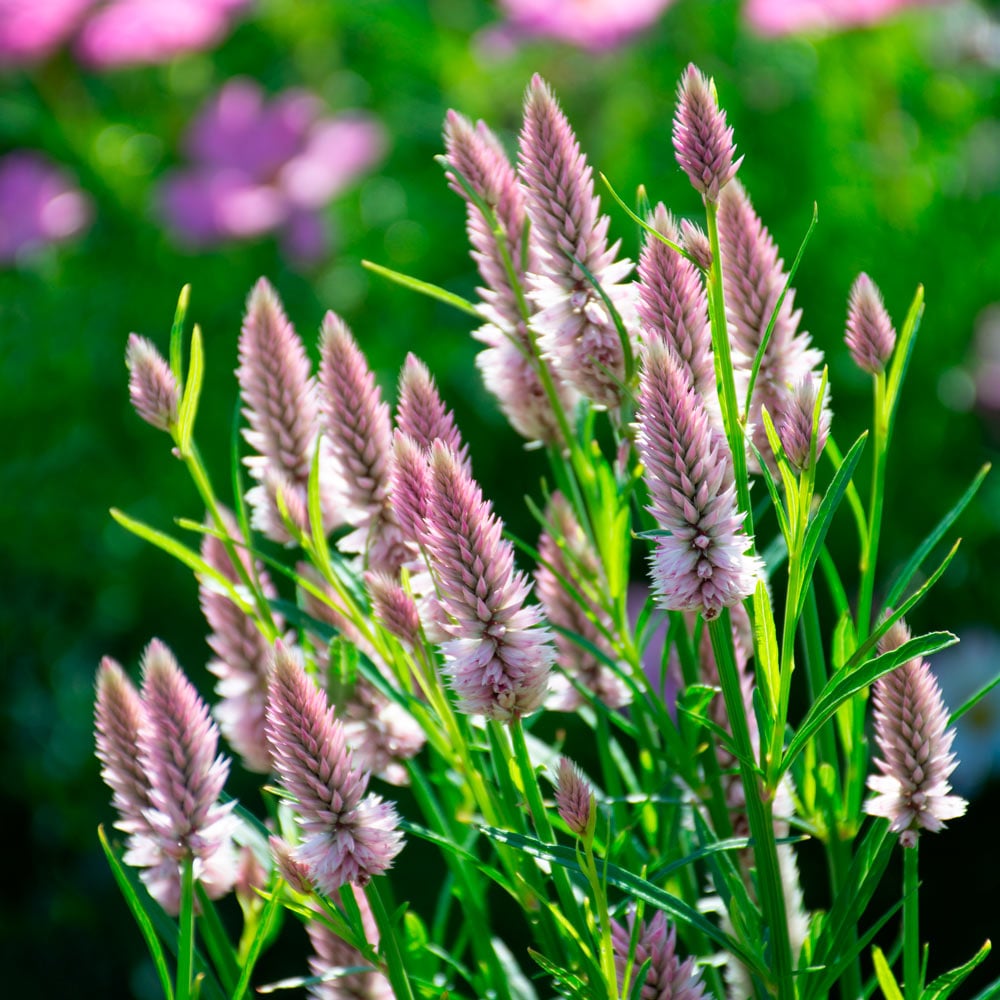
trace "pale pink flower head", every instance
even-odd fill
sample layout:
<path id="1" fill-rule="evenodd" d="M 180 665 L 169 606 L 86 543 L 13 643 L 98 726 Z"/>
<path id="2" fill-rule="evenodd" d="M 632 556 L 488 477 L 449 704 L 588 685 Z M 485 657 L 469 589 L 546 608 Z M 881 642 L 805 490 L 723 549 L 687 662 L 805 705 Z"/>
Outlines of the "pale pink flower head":
<path id="1" fill-rule="evenodd" d="M 126 353 L 126 362 L 129 372 L 129 391 L 131 404 L 141 418 L 158 429 L 171 431 L 177 424 L 180 395 L 179 388 L 170 367 L 151 341 L 133 333 L 129 336 Z"/>
<path id="2" fill-rule="evenodd" d="M 687 174 L 693 186 L 708 202 L 717 202 L 721 191 L 735 175 L 742 161 L 742 157 L 736 160 L 732 126 L 727 126 L 725 113 L 718 105 L 713 83 L 693 64 L 689 64 L 682 76 L 678 89 L 678 103 L 673 125 L 673 142 L 678 162 Z"/>
<path id="3" fill-rule="evenodd" d="M 409 647 L 415 646 L 419 641 L 420 623 L 418 607 L 412 595 L 399 582 L 396 578 L 380 572 L 369 572 L 364 576 L 371 597 L 374 616 L 392 634 Z"/>
<path id="4" fill-rule="evenodd" d="M 189 128 L 186 145 L 192 165 L 167 177 L 160 192 L 163 215 L 180 240 L 194 246 L 209 246 L 230 240 L 254 239 L 276 230 L 289 253 L 308 262 L 324 256 L 328 247 L 321 210 L 334 198 L 383 159 L 387 142 L 383 127 L 371 117 L 355 112 L 326 117 L 319 99 L 305 91 L 289 90 L 269 100 L 255 82 L 240 77 L 227 82 L 202 110 Z"/>
<path id="5" fill-rule="evenodd" d="M 98 70 L 128 65 L 164 63 L 179 55 L 215 47 L 228 35 L 237 16 L 250 5 L 250 0 L 112 0 L 97 7 L 86 20 L 73 46 L 82 62 Z"/>
<path id="6" fill-rule="evenodd" d="M 243 459 L 258 484 L 246 494 L 253 511 L 252 526 L 277 542 L 288 542 L 291 538 L 276 499 L 280 492 L 293 523 L 301 530 L 307 529 L 307 498 L 309 477 L 320 429 L 319 405 L 310 361 L 273 288 L 262 277 L 249 295 L 239 341 L 239 366 L 236 372 L 249 428 L 243 431 L 247 442 L 256 453 Z M 324 526 L 328 531 L 336 521 L 338 501 L 332 477 L 332 463 L 327 451 L 320 449 L 320 492 Z"/>
<path id="7" fill-rule="evenodd" d="M 743 7 L 743 16 L 754 30 L 763 36 L 781 36 L 795 34 L 810 34 L 841 30 L 870 25 L 889 18 L 906 9 L 928 6 L 937 0 L 746 0 Z"/>
<path id="8" fill-rule="evenodd" d="M 806 373 L 784 399 L 782 407 L 774 417 L 777 433 L 790 463 L 797 472 L 801 472 L 813 465 L 812 458 L 818 460 L 824 449 L 829 432 L 831 419 L 829 383 L 825 384 L 816 432 L 815 455 L 812 455 L 812 435 L 815 410 L 822 378 L 813 373 Z"/>
<path id="9" fill-rule="evenodd" d="M 876 681 L 873 687 L 875 741 L 881 756 L 874 760 L 880 773 L 868 777 L 868 787 L 874 794 L 864 803 L 865 812 L 890 819 L 890 830 L 900 835 L 903 847 L 914 847 L 921 829 L 936 832 L 944 827 L 945 821 L 964 815 L 968 802 L 952 793 L 948 778 L 958 764 L 951 749 L 956 730 L 947 728 L 949 715 L 937 681 L 926 660 L 917 658 L 903 663 Z M 900 619 L 879 641 L 879 652 L 885 654 L 909 639 L 909 631 Z"/>
<path id="10" fill-rule="evenodd" d="M 500 6 L 508 18 L 508 28 L 515 36 L 550 38 L 581 48 L 593 51 L 602 51 L 620 46 L 652 26 L 674 0 L 630 0 L 623 2 L 612 0 L 500 0 Z"/>
<path id="11" fill-rule="evenodd" d="M 438 440 L 431 453 L 425 541 L 438 591 L 440 608 L 448 620 L 441 627 L 450 638 L 440 646 L 447 659 L 447 671 L 461 711 L 502 720 L 528 715 L 540 707 L 545 695 L 553 653 L 548 629 L 542 626 L 541 608 L 524 603 L 531 587 L 523 574 L 515 571 L 512 544 L 502 537 L 503 525 L 464 466 L 451 450 Z"/>
<path id="12" fill-rule="evenodd" d="M 0 267 L 14 263 L 37 252 L 46 246 L 69 240 L 83 231 L 89 223 L 92 213 L 90 199 L 77 188 L 66 173 L 39 154 L 19 149 L 0 158 Z"/>
<path id="13" fill-rule="evenodd" d="M 102 774 L 114 793 L 114 804 L 120 815 L 118 826 L 128 834 L 124 863 L 140 869 L 140 877 L 149 891 L 168 913 L 175 915 L 180 907 L 182 863 L 192 860 L 194 877 L 214 899 L 231 890 L 238 874 L 238 860 L 233 841 L 238 822 L 232 812 L 234 803 L 220 804 L 219 799 L 229 771 L 229 760 L 216 754 L 219 735 L 206 706 L 164 643 L 154 639 L 143 654 L 143 686 L 138 693 L 115 662 L 105 657 L 99 669 L 96 710 L 97 754 L 104 767 Z"/>
<path id="14" fill-rule="evenodd" d="M 594 807 L 593 791 L 589 783 L 575 764 L 566 757 L 561 757 L 558 766 L 555 799 L 558 813 L 573 833 L 580 837 L 586 835 Z"/>
<path id="15" fill-rule="evenodd" d="M 583 267 L 600 286 L 621 317 L 628 337 L 634 339 L 637 324 L 632 286 L 622 283 L 633 267 L 629 260 L 615 260 L 620 243 L 609 245 L 607 236 L 610 219 L 600 213 L 600 203 L 594 192 L 592 171 L 566 118 L 548 84 L 536 74 L 527 90 L 520 144 L 520 174 L 526 190 L 528 211 L 540 256 L 540 272 L 531 278 L 531 293 L 537 312 L 532 319 L 543 355 L 554 363 L 558 373 L 570 386 L 599 406 L 615 409 L 621 402 L 626 375 L 623 342 L 607 306 L 584 272 Z"/>
<path id="16" fill-rule="evenodd" d="M 630 909 L 625 926 L 617 921 L 612 921 L 612 942 L 619 985 L 623 987 L 630 953 L 634 954 L 629 985 L 630 994 L 637 974 L 646 962 L 650 963 L 640 994 L 641 1000 L 703 1000 L 705 990 L 700 971 L 691 957 L 682 961 L 676 952 L 676 929 L 668 923 L 664 911 L 658 911 L 649 922 L 643 921 L 636 930 L 635 911 Z M 635 938 L 635 950 L 631 952 L 633 938 Z"/>
<path id="17" fill-rule="evenodd" d="M 750 553 L 751 541 L 742 528 L 743 517 L 737 510 L 731 455 L 723 435 L 712 426 L 706 408 L 692 386 L 682 362 L 666 345 L 653 340 L 648 346 L 640 385 L 637 442 L 652 500 L 650 509 L 660 527 L 671 533 L 658 538 L 652 558 L 653 589 L 665 609 L 699 611 L 707 621 L 751 594 L 764 569 L 759 557 Z"/>
<path id="18" fill-rule="evenodd" d="M 423 449 L 429 451 L 435 441 L 439 440 L 453 450 L 463 463 L 468 463 L 468 447 L 463 442 L 452 411 L 445 405 L 440 396 L 435 381 L 423 361 L 411 352 L 406 357 L 399 377 L 396 422 L 397 430 L 410 438 Z"/>
<path id="19" fill-rule="evenodd" d="M 893 352 L 896 341 L 896 333 L 884 304 L 881 292 L 867 274 L 861 273 L 855 281 L 850 291 L 845 340 L 853 359 L 859 368 L 871 374 L 877 374 L 883 371 Z"/>
<path id="20" fill-rule="evenodd" d="M 361 885 L 388 869 L 403 846 L 395 807 L 374 794 L 366 794 L 369 774 L 356 771 L 345 740 L 344 729 L 327 702 L 326 696 L 305 672 L 301 664 L 279 643 L 276 648 L 267 709 L 267 732 L 275 767 L 288 798 L 292 801 L 304 839 L 291 855 L 295 862 L 304 866 L 313 885 L 328 896 L 349 882 Z"/>

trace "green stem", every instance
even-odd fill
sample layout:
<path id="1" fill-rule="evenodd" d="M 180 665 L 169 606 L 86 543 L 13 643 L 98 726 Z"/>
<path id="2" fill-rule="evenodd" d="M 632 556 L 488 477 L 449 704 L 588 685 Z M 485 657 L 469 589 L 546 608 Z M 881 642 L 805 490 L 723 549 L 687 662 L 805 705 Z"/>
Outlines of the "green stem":
<path id="1" fill-rule="evenodd" d="M 792 974 L 793 964 L 784 895 L 775 844 L 773 818 L 773 798 L 765 793 L 758 768 L 753 765 L 754 754 L 738 671 L 733 651 L 730 617 L 727 608 L 720 617 L 708 623 L 713 650 L 718 665 L 719 677 L 735 745 L 737 749 L 757 872 L 758 889 L 764 925 L 769 929 L 771 942 L 770 965 L 773 975 L 774 995 L 781 1000 L 794 1000 L 796 992 Z"/>
<path id="2" fill-rule="evenodd" d="M 583 848 L 583 862 L 581 866 L 588 880 L 594 901 L 597 907 L 600 936 L 600 966 L 604 978 L 609 1000 L 619 1000 L 618 979 L 611 933 L 611 925 L 605 886 L 599 876 L 593 851 L 593 837 L 591 833 L 582 838 Z"/>
<path id="3" fill-rule="evenodd" d="M 707 277 L 712 343 L 717 381 L 724 424 L 733 459 L 739 509 L 745 514 L 744 526 L 749 537 L 753 537 L 752 508 L 750 498 L 743 431 L 736 394 L 727 321 L 725 311 L 724 290 L 717 220 L 717 205 L 706 201 L 707 228 L 712 254 L 712 265 Z"/>
<path id="4" fill-rule="evenodd" d="M 919 838 L 913 846 L 903 848 L 904 871 L 903 875 L 904 989 L 905 1000 L 919 1000 L 922 989 L 921 985 L 920 938 L 919 926 L 918 861 Z"/>
<path id="5" fill-rule="evenodd" d="M 385 908 L 376 879 L 369 883 L 365 892 L 379 931 L 379 950 L 386 964 L 386 973 L 392 987 L 394 997 L 398 1000 L 416 1000 L 399 947 L 396 930 Z"/>
<path id="6" fill-rule="evenodd" d="M 194 863 L 193 854 L 188 853 L 183 859 L 181 869 L 181 892 L 178 931 L 178 946 L 176 996 L 177 1000 L 188 1000 L 192 997 L 195 936 L 194 877 L 193 873 Z"/>
<path id="7" fill-rule="evenodd" d="M 874 418 L 872 488 L 870 500 L 867 542 L 862 559 L 857 618 L 857 635 L 859 645 L 870 635 L 872 625 L 871 618 L 876 567 L 884 500 L 884 490 L 887 452 L 888 416 L 886 405 L 886 375 L 882 372 L 874 377 Z"/>

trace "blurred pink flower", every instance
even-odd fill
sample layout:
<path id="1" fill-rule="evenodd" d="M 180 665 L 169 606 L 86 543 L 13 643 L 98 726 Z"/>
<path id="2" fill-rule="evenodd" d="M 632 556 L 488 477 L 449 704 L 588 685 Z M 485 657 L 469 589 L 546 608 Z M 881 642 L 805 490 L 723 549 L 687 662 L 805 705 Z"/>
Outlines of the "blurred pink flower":
<path id="1" fill-rule="evenodd" d="M 301 90 L 288 90 L 269 101 L 259 86 L 246 78 L 230 80 L 203 108 L 190 127 L 185 144 L 193 166 L 166 177 L 161 193 L 161 209 L 180 240 L 199 247 L 234 239 L 250 239 L 277 230 L 291 255 L 308 260 L 322 256 L 328 243 L 319 211 L 359 175 L 380 162 L 386 150 L 386 135 L 380 123 L 360 112 L 321 118 L 322 103 L 314 96 Z"/>
<path id="2" fill-rule="evenodd" d="M 20 65 L 41 60 L 72 39 L 73 48 L 82 62 L 98 70 L 125 65 L 162 63 L 177 55 L 211 47 L 217 44 L 229 33 L 235 16 L 249 5 L 251 0 L 102 0 L 0 0 L 0 65 Z"/>
<path id="3" fill-rule="evenodd" d="M 39 154 L 18 150 L 0 158 L 0 267 L 48 244 L 63 241 L 82 231 L 90 221 L 91 207 L 88 197 L 76 188 L 66 173 Z"/>
<path id="4" fill-rule="evenodd" d="M 94 4 L 94 0 L 0 0 L 0 66 L 21 65 L 43 59 L 68 39 L 88 9 Z"/>
<path id="5" fill-rule="evenodd" d="M 885 19 L 909 7 L 928 6 L 936 0 L 745 0 L 744 17 L 755 31 L 765 36 L 776 36 L 844 29 L 872 24 Z"/>
<path id="6" fill-rule="evenodd" d="M 249 4 L 249 0 L 118 0 L 103 4 L 87 19 L 73 47 L 83 63 L 98 70 L 125 65 L 162 63 L 177 55 L 213 47 L 222 41 L 231 29 L 234 16 Z"/>
<path id="7" fill-rule="evenodd" d="M 605 50 L 617 46 L 652 25 L 674 0 L 553 0 L 500 0 L 499 5 L 508 18 L 507 28 L 515 35 L 537 36 L 557 39 L 593 51 Z"/>

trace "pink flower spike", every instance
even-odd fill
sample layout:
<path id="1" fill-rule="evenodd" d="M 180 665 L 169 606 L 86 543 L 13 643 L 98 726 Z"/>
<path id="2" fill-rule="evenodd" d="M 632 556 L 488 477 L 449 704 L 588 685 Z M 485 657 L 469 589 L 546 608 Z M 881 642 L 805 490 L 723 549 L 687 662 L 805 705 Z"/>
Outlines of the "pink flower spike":
<path id="1" fill-rule="evenodd" d="M 548 674 L 554 656 L 547 628 L 541 626 L 541 608 L 524 604 L 531 588 L 523 574 L 515 572 L 512 545 L 502 538 L 502 526 L 480 489 L 451 450 L 437 441 L 432 449 L 425 543 L 440 596 L 440 607 L 450 620 L 441 627 L 452 638 L 441 645 L 448 661 L 447 669 L 462 712 L 503 720 L 527 715 L 539 708 L 547 692 Z"/>
<path id="2" fill-rule="evenodd" d="M 598 282 L 618 312 L 630 336 L 634 336 L 635 310 L 631 286 L 622 283 L 633 267 L 629 260 L 615 261 L 619 243 L 609 246 L 607 238 L 609 217 L 599 214 L 599 199 L 594 195 L 592 172 L 550 87 L 536 74 L 527 90 L 520 146 L 520 172 L 527 192 L 528 210 L 541 255 L 540 273 L 532 279 L 532 295 L 538 314 L 532 319 L 543 355 L 553 360 L 561 377 L 595 404 L 614 409 L 620 404 L 625 374 L 625 358 L 621 338 L 605 303 L 575 259 Z"/>
<path id="3" fill-rule="evenodd" d="M 250 294 L 239 342 L 240 366 L 236 369 L 249 428 L 243 431 L 248 444 L 258 453 L 243 460 L 260 485 L 248 491 L 247 499 L 253 509 L 252 526 L 275 541 L 285 543 L 291 541 L 274 498 L 280 489 L 295 523 L 301 530 L 308 530 L 306 513 L 309 476 L 319 430 L 319 413 L 315 384 L 304 346 L 288 320 L 277 296 L 268 282 L 261 277 Z M 329 479 L 330 471 L 321 451 L 321 503 L 326 531 L 335 525 L 336 499 Z"/>
<path id="4" fill-rule="evenodd" d="M 186 857 L 194 858 L 194 875 L 212 899 L 230 892 L 238 873 L 238 860 L 233 841 L 238 822 L 232 812 L 234 802 L 221 805 L 218 801 L 229 773 L 230 760 L 217 754 L 218 732 L 206 706 L 165 645 L 154 638 L 145 651 L 142 662 L 143 681 L 141 693 L 146 719 L 139 732 L 138 752 L 150 784 L 150 807 L 146 814 L 150 829 L 148 835 L 135 842 L 124 860 L 145 870 L 140 875 L 150 892 L 170 914 L 177 914 L 180 903 L 180 864 Z"/>
<path id="5" fill-rule="evenodd" d="M 701 276 L 694 265 L 653 235 L 648 233 L 638 268 L 639 315 L 647 337 L 657 337 L 672 348 L 685 365 L 696 391 L 701 395 L 709 409 L 718 410 L 716 382 L 705 288 Z M 657 205 L 650 221 L 655 230 L 676 244 L 680 234 L 675 220 L 662 203 Z"/>
<path id="6" fill-rule="evenodd" d="M 816 405 L 822 379 L 813 373 L 807 373 L 797 384 L 791 393 L 784 397 L 784 404 L 775 419 L 775 428 L 790 463 L 798 473 L 810 467 L 813 425 Z M 829 383 L 824 384 L 824 393 L 820 411 L 815 444 L 815 457 L 817 461 L 822 453 L 829 433 L 831 419 Z"/>
<path id="7" fill-rule="evenodd" d="M 415 544 L 422 544 L 426 530 L 426 519 L 428 500 L 430 492 L 430 478 L 427 455 L 422 447 L 411 437 L 397 430 L 394 436 L 393 450 L 394 460 L 392 472 L 391 501 L 396 518 L 406 538 Z"/>
<path id="8" fill-rule="evenodd" d="M 555 796 L 557 810 L 560 816 L 570 829 L 579 837 L 586 836 L 594 808 L 593 790 L 577 766 L 566 757 L 561 757 L 559 763 Z"/>
<path id="9" fill-rule="evenodd" d="M 706 409 L 692 387 L 682 362 L 662 343 L 650 342 L 640 383 L 637 442 L 652 500 L 650 509 L 660 526 L 669 530 L 670 535 L 659 538 L 652 559 L 653 586 L 663 608 L 670 610 L 697 610 L 708 620 L 752 593 L 764 569 L 759 557 L 748 552 L 752 544 L 741 526 L 743 518 L 737 510 L 731 458 L 723 435 L 712 428 Z"/>
<path id="10" fill-rule="evenodd" d="M 881 292 L 867 274 L 861 273 L 855 281 L 850 292 L 845 340 L 856 365 L 864 371 L 874 375 L 883 371 L 893 352 L 896 341 L 896 332 L 885 308 Z"/>
<path id="11" fill-rule="evenodd" d="M 132 406 L 143 420 L 161 430 L 170 431 L 177 425 L 180 394 L 177 382 L 168 364 L 151 341 L 133 333 L 129 336 L 126 353 L 126 362 L 129 372 L 129 390 Z"/>
<path id="12" fill-rule="evenodd" d="M 382 623 L 387 630 L 411 648 L 419 642 L 420 622 L 418 609 L 413 597 L 396 579 L 383 573 L 371 572 L 364 575 L 371 597 L 375 618 Z"/>
<path id="13" fill-rule="evenodd" d="M 324 694 L 306 674 L 297 660 L 280 643 L 276 646 L 267 713 L 267 733 L 276 770 L 298 817 L 305 838 L 291 856 L 308 870 L 310 881 L 328 897 L 347 882 L 363 885 L 389 868 L 403 846 L 395 807 L 374 794 L 365 794 L 369 776 L 354 769 L 341 722 L 336 720 Z"/>
<path id="14" fill-rule="evenodd" d="M 947 728 L 949 716 L 937 681 L 926 660 L 916 658 L 903 663 L 876 681 L 873 687 L 875 740 L 881 756 L 874 761 L 881 774 L 869 776 L 868 787 L 874 794 L 864 803 L 866 813 L 890 819 L 890 831 L 900 834 L 900 843 L 905 847 L 914 847 L 921 829 L 936 832 L 945 827 L 945 821 L 965 815 L 968 802 L 952 793 L 948 779 L 958 764 L 951 749 L 956 730 Z M 885 654 L 909 639 L 909 631 L 901 620 L 879 641 L 879 652 Z"/>
<path id="15" fill-rule="evenodd" d="M 708 202 L 718 202 L 721 191 L 735 175 L 742 161 L 742 156 L 736 161 L 732 127 L 727 126 L 725 112 L 719 108 L 713 81 L 709 80 L 694 64 L 689 64 L 682 77 L 678 89 L 678 101 L 673 127 L 673 143 L 678 162 L 687 174 L 694 188 L 700 192 Z"/>
<path id="16" fill-rule="evenodd" d="M 665 912 L 659 910 L 648 923 L 644 921 L 635 929 L 635 910 L 629 912 L 626 925 L 612 921 L 612 941 L 620 989 L 624 987 L 625 976 L 633 939 L 635 944 L 629 987 L 630 992 L 635 982 L 635 976 L 646 962 L 650 963 L 640 994 L 643 1000 L 701 1000 L 706 995 L 700 972 L 691 957 L 681 961 L 676 953 L 676 930 L 672 925 L 668 925 Z"/>
<path id="17" fill-rule="evenodd" d="M 429 451 L 435 441 L 439 440 L 454 451 L 464 464 L 468 464 L 468 448 L 463 443 L 453 414 L 441 400 L 436 384 L 427 367 L 417 356 L 410 351 L 407 355 L 399 378 L 396 426 L 399 432 L 408 436 L 425 451 Z"/>

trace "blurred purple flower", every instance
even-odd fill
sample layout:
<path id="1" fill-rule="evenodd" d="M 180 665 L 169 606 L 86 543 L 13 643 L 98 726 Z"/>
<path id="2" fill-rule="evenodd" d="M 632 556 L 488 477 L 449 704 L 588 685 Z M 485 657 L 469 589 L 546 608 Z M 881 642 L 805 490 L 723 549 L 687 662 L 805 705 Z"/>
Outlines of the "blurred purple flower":
<path id="1" fill-rule="evenodd" d="M 321 101 L 302 90 L 288 90 L 269 101 L 256 83 L 242 77 L 228 81 L 200 112 L 188 130 L 185 146 L 193 165 L 166 178 L 161 193 L 162 212 L 180 240 L 194 246 L 207 246 L 228 240 L 251 239 L 278 230 L 287 251 L 298 259 L 313 260 L 325 254 L 328 242 L 320 212 L 328 202 L 384 157 L 387 141 L 383 127 L 371 117 L 355 112 L 323 118 Z"/>
<path id="2" fill-rule="evenodd" d="M 836 30 L 867 25 L 883 20 L 909 7 L 927 6 L 935 0 L 745 0 L 744 17 L 753 29 L 762 35 L 775 36 Z"/>
<path id="3" fill-rule="evenodd" d="M 622 44 L 655 23 L 664 10 L 671 5 L 672 0 L 571 0 L 499 0 L 499 5 L 508 19 L 507 31 L 514 36 L 542 37 L 551 38 L 594 51 L 607 50 Z"/>
<path id="4" fill-rule="evenodd" d="M 0 158 L 0 266 L 7 264 L 48 244 L 63 241 L 82 231 L 89 223 L 91 212 L 90 199 L 76 188 L 68 176 L 58 167 L 34 152 L 18 150 Z M 0 24 L 6 15 L 0 5 Z M 0 36 L 0 56 L 4 40 Z"/>
<path id="5" fill-rule="evenodd" d="M 105 2 L 95 0 L 0 0 L 0 65 L 22 65 L 44 59 L 72 38 L 74 50 L 82 62 L 97 70 L 126 65 L 162 63 L 177 55 L 215 46 L 230 32 L 235 16 L 249 5 L 250 0 L 116 0 Z"/>

